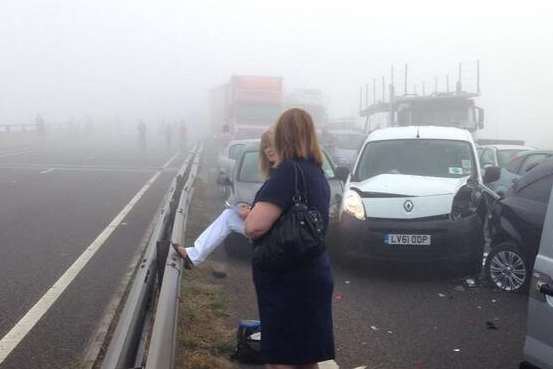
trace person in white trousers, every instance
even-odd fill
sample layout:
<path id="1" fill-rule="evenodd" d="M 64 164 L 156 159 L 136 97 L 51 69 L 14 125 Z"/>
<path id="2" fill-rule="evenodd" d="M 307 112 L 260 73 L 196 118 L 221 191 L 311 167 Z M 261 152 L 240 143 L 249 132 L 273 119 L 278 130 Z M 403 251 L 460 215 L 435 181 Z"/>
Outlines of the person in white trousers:
<path id="1" fill-rule="evenodd" d="M 244 222 L 251 209 L 248 204 L 240 204 L 235 207 L 223 211 L 202 233 L 195 241 L 193 247 L 187 247 L 177 244 L 173 244 L 175 251 L 184 259 L 186 268 L 190 268 L 204 262 L 209 255 L 219 246 L 220 246 L 229 234 L 233 232 L 239 233 L 245 235 Z M 273 148 L 273 128 L 265 131 L 261 137 L 260 152 L 260 168 L 264 175 L 268 178 L 271 168 L 278 164 L 278 157 Z"/>

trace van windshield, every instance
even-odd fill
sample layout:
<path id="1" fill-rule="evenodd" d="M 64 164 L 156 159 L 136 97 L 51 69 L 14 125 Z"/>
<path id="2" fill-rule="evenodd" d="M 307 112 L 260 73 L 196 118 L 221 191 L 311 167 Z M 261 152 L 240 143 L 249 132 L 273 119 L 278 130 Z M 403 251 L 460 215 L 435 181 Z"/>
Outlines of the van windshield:
<path id="1" fill-rule="evenodd" d="M 356 178 L 360 181 L 382 174 L 398 174 L 450 178 L 458 178 L 473 175 L 476 167 L 472 147 L 468 142 L 448 140 L 430 139 L 409 139 L 407 140 L 393 140 L 369 142 L 365 147 L 356 170 Z"/>

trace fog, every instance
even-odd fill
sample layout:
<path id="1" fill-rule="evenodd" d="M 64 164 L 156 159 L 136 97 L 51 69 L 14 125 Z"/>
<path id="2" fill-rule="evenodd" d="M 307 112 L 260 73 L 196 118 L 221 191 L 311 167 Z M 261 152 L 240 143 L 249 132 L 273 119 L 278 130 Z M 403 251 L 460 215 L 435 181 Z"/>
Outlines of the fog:
<path id="1" fill-rule="evenodd" d="M 164 120 L 186 119 L 189 125 L 202 130 L 207 126 L 207 93 L 210 88 L 225 82 L 233 74 L 254 74 L 282 76 L 286 90 L 297 88 L 320 88 L 327 97 L 330 116 L 358 115 L 359 87 L 389 72 L 391 64 L 399 68 L 409 63 L 411 83 L 431 83 L 436 75 L 442 78 L 449 73 L 453 82 L 458 62 L 480 61 L 482 96 L 476 102 L 486 110 L 486 128 L 482 136 L 493 138 L 522 138 L 532 145 L 553 148 L 553 50 L 553 6 L 546 1 L 396 1 L 392 2 L 287 0 L 272 3 L 250 0 L 190 2 L 173 0 L 145 1 L 100 0 L 92 1 L 3 0 L 0 4 L 0 124 L 32 122 L 38 112 L 49 123 L 90 117 L 96 121 L 135 123 L 138 118 L 152 124 Z"/>

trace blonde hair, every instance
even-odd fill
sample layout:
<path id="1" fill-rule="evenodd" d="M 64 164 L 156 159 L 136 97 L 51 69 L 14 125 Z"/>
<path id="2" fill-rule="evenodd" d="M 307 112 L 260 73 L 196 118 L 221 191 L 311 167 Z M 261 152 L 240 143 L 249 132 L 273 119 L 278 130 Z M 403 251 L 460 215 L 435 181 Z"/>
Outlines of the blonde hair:
<path id="1" fill-rule="evenodd" d="M 312 159 L 321 168 L 323 161 L 323 156 L 320 148 L 311 116 L 306 111 L 297 108 L 293 108 L 284 112 L 279 118 L 275 127 L 274 140 L 275 149 L 281 161 L 289 159 Z"/>
<path id="2" fill-rule="evenodd" d="M 266 148 L 270 147 L 274 149 L 274 128 L 270 128 L 264 132 L 261 137 L 261 140 L 259 152 L 259 157 L 260 169 L 265 177 L 269 177 L 270 171 L 274 164 L 270 162 L 265 152 Z"/>

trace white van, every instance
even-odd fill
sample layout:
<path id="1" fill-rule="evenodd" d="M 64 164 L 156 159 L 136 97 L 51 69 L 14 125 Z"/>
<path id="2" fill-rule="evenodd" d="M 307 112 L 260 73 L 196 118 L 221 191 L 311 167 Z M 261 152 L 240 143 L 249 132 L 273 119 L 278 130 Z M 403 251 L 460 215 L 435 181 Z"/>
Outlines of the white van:
<path id="1" fill-rule="evenodd" d="M 524 349 L 524 356 L 525 360 L 519 368 L 524 369 L 536 368 L 545 369 L 553 369 L 553 191 L 550 197 L 547 214 L 544 224 L 540 246 L 534 266 L 530 291 L 528 314 L 528 323 L 527 332 Z"/>
<path id="2" fill-rule="evenodd" d="M 362 258 L 379 260 L 432 261 L 446 260 L 454 262 L 470 273 L 477 273 L 481 268 L 483 251 L 481 174 L 476 148 L 471 135 L 468 131 L 449 127 L 414 126 L 379 129 L 370 134 L 360 151 L 353 170 L 347 182 L 340 212 L 340 232 L 342 240 L 338 254 L 350 258 Z"/>

